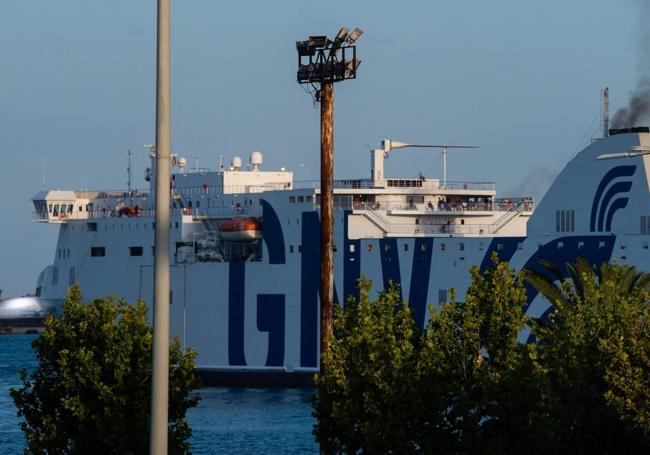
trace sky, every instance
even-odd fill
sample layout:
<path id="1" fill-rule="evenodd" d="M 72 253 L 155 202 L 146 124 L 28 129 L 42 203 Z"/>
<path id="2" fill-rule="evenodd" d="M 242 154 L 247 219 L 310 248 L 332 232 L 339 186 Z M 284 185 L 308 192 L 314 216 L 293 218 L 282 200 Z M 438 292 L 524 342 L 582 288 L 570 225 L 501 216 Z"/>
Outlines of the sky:
<path id="1" fill-rule="evenodd" d="M 333 0 L 326 3 L 306 0 L 172 0 L 172 149 L 192 164 L 212 168 L 238 154 L 246 159 L 253 150 L 263 151 L 265 169 L 293 169 L 296 180 L 317 180 L 319 173 L 319 111 L 296 80 L 297 56 L 294 43 L 311 35 L 335 35 L 340 27 L 363 28 L 357 51 L 362 61 L 357 79 L 335 85 L 335 178 L 369 177 L 369 148 L 379 148 L 381 137 L 412 143 L 476 144 L 480 149 L 449 152 L 448 180 L 496 182 L 499 195 L 540 197 L 561 168 L 599 132 L 600 94 L 603 87 L 610 86 L 612 111 L 624 106 L 644 70 L 648 50 L 643 48 L 643 0 L 548 0 L 541 2 L 514 0 L 390 0 Z M 156 4 L 155 0 L 0 0 L 0 151 L 3 161 L 0 171 L 2 221 L 0 225 L 0 287 L 3 298 L 33 293 L 38 273 L 54 259 L 58 226 L 33 223 L 31 197 L 44 186 L 49 189 L 126 189 L 127 150 L 133 150 L 134 187 L 146 188 L 143 176 L 148 160 L 143 144 L 153 143 L 155 126 L 155 38 Z M 432 150 L 403 149 L 393 152 L 386 164 L 386 175 L 442 177 L 440 153 Z"/>

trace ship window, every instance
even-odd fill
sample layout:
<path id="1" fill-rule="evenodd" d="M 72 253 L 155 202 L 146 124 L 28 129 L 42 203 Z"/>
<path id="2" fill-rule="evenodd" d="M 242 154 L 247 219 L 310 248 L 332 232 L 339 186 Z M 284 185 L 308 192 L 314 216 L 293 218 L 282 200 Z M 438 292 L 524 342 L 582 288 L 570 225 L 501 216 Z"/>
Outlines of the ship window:
<path id="1" fill-rule="evenodd" d="M 179 223 L 177 222 L 175 222 L 175 229 L 179 229 Z"/>
<path id="2" fill-rule="evenodd" d="M 290 253 L 294 253 L 294 246 L 292 245 L 289 246 L 289 251 Z"/>
<path id="3" fill-rule="evenodd" d="M 464 243 L 460 243 L 459 246 L 459 250 L 464 251 L 465 247 Z"/>
<path id="4" fill-rule="evenodd" d="M 48 207 L 49 212 L 52 213 L 53 209 L 53 205 L 51 204 L 49 204 Z"/>
<path id="5" fill-rule="evenodd" d="M 648 243 L 646 242 L 645 241 L 642 245 L 642 249 L 648 249 Z"/>
<path id="6" fill-rule="evenodd" d="M 423 243 L 422 245 L 421 243 L 421 251 L 427 251 L 428 247 L 427 244 Z"/>
<path id="7" fill-rule="evenodd" d="M 52 270 L 52 277 L 51 281 L 52 285 L 57 285 L 58 283 L 58 267 L 53 267 Z"/>
<path id="8" fill-rule="evenodd" d="M 523 250 L 523 242 L 518 242 L 517 247 L 518 250 Z"/>
<path id="9" fill-rule="evenodd" d="M 372 244 L 368 244 L 367 247 L 367 251 L 370 252 L 371 252 L 373 248 Z"/>
<path id="10" fill-rule="evenodd" d="M 312 203 L 313 199 L 312 196 L 306 196 L 305 201 L 308 203 Z"/>
<path id="11" fill-rule="evenodd" d="M 289 198 L 289 202 L 291 203 L 295 203 L 295 198 L 294 196 L 290 196 Z"/>
<path id="12" fill-rule="evenodd" d="M 385 252 L 391 251 L 389 250 L 391 249 L 389 244 L 385 244 L 384 248 Z"/>
<path id="13" fill-rule="evenodd" d="M 557 249 L 562 249 L 564 247 L 564 243 L 562 242 L 558 242 L 557 245 Z"/>
<path id="14" fill-rule="evenodd" d="M 143 254 L 143 247 L 139 246 L 131 246 L 133 247 L 129 247 L 129 252 L 130 256 L 142 256 Z"/>
<path id="15" fill-rule="evenodd" d="M 350 244 L 349 247 L 349 251 L 352 253 L 356 252 L 355 251 L 355 246 L 354 244 Z"/>
<path id="16" fill-rule="evenodd" d="M 83 210 L 83 206 L 79 206 L 78 209 L 79 212 L 82 212 Z"/>
<path id="17" fill-rule="evenodd" d="M 640 234 L 642 235 L 646 235 L 650 234 L 650 216 L 642 216 L 640 217 L 641 223 L 641 227 Z"/>
<path id="18" fill-rule="evenodd" d="M 298 252 L 301 253 L 302 253 L 302 245 L 299 245 L 298 248 Z"/>
<path id="19" fill-rule="evenodd" d="M 446 245 L 445 243 L 441 243 L 440 245 L 440 249 L 441 251 L 445 251 L 446 249 Z"/>
<path id="20" fill-rule="evenodd" d="M 302 196 L 298 196 L 297 200 L 298 200 L 299 203 L 303 203 L 304 201 L 304 197 Z"/>
<path id="21" fill-rule="evenodd" d="M 59 204 L 55 204 L 54 206 L 53 213 L 54 216 L 58 216 L 59 212 Z"/>
<path id="22" fill-rule="evenodd" d="M 188 208 L 192 208 L 192 201 L 190 201 L 192 200 L 188 201 Z"/>
<path id="23" fill-rule="evenodd" d="M 104 257 L 105 255 L 105 247 L 91 247 L 91 256 L 94 257 Z"/>
<path id="24" fill-rule="evenodd" d="M 605 242 L 601 241 L 600 241 L 598 245 L 598 248 L 601 249 L 605 247 Z"/>
<path id="25" fill-rule="evenodd" d="M 71 214 L 72 212 L 73 214 L 73 206 L 74 205 L 70 204 L 69 203 L 67 212 Z"/>
<path id="26" fill-rule="evenodd" d="M 333 252 L 337 252 L 338 250 L 337 245 L 335 244 L 333 244 Z"/>
<path id="27" fill-rule="evenodd" d="M 448 299 L 448 293 L 447 289 L 439 289 L 438 294 L 438 302 L 439 304 L 446 303 Z"/>
<path id="28" fill-rule="evenodd" d="M 583 241 L 579 241 L 577 247 L 578 250 L 582 249 L 584 247 L 584 243 Z"/>
<path id="29" fill-rule="evenodd" d="M 498 243 L 500 244 L 497 244 L 497 250 L 499 251 L 503 250 L 504 246 L 502 243 Z"/>
<path id="30" fill-rule="evenodd" d="M 75 267 L 70 267 L 69 272 L 69 286 L 72 286 L 75 282 Z"/>
<path id="31" fill-rule="evenodd" d="M 406 243 L 404 243 L 403 246 L 404 251 L 407 252 L 408 252 L 409 248 L 409 245 Z"/>

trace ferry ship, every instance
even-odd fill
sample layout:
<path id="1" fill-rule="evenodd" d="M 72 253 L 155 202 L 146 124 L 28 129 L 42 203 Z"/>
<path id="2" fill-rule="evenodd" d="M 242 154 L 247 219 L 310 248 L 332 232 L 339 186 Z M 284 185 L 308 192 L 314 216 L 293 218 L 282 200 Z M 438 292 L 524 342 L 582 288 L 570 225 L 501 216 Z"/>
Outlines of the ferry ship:
<path id="1" fill-rule="evenodd" d="M 376 291 L 398 282 L 419 327 L 427 323 L 427 306 L 447 301 L 449 288 L 458 288 L 460 299 L 468 284 L 472 265 L 488 266 L 494 252 L 517 268 L 536 267 L 542 258 L 560 265 L 581 256 L 596 265 L 608 261 L 650 270 L 650 154 L 650 135 L 648 127 L 613 130 L 576 155 L 559 174 L 539 205 L 529 197 L 498 198 L 494 182 L 457 182 L 422 177 L 392 178 L 383 174 L 387 153 L 398 153 L 387 139 L 370 154 L 370 169 L 364 178 L 335 181 L 334 254 L 335 301 L 342 303 L 350 296 L 358 296 L 357 281 L 361 275 L 372 279 Z M 209 383 L 282 385 L 308 383 L 319 366 L 319 182 L 296 182 L 290 169 L 264 170 L 260 152 L 253 152 L 246 167 L 238 156 L 233 158 L 230 166 L 213 169 L 187 169 L 186 160 L 172 155 L 170 245 L 170 332 L 198 351 L 197 367 Z M 58 225 L 59 233 L 53 262 L 38 277 L 35 294 L 45 302 L 62 302 L 69 286 L 78 282 L 86 300 L 112 294 L 130 301 L 141 299 L 152 304 L 153 275 L 155 147 L 151 149 L 151 166 L 144 175 L 150 189 L 113 191 L 41 191 L 33 197 L 35 222 Z M 548 310 L 548 304 L 530 287 L 528 313 L 538 317 Z"/>

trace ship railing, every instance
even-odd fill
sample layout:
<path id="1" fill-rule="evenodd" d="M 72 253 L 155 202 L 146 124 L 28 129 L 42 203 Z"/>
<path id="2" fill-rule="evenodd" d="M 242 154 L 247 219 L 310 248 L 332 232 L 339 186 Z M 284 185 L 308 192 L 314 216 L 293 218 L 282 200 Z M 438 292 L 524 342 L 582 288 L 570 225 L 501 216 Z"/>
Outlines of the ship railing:
<path id="1" fill-rule="evenodd" d="M 495 233 L 495 226 L 490 224 L 463 225 L 455 224 L 409 224 L 391 223 L 389 234 L 393 236 L 444 235 L 459 235 L 476 236 L 491 235 Z"/>
<path id="2" fill-rule="evenodd" d="M 405 201 L 395 201 L 363 202 L 355 201 L 346 209 L 361 210 L 403 211 L 409 212 L 410 211 L 418 213 L 429 213 L 434 214 L 440 212 L 466 212 L 470 211 L 487 212 L 509 212 L 513 210 L 524 211 L 532 211 L 534 208 L 534 202 L 532 198 L 505 198 L 503 199 L 496 199 L 490 202 L 440 202 L 436 204 L 432 202 L 422 203 L 417 203 Z M 346 204 L 339 203 L 338 206 L 344 209 Z"/>
<path id="3" fill-rule="evenodd" d="M 87 211 L 61 214 L 55 216 L 44 212 L 32 211 L 32 221 L 39 222 L 66 223 L 65 222 L 80 220 L 94 220 L 112 218 L 128 218 L 151 217 L 155 217 L 155 210 L 148 208 L 140 208 L 128 207 L 128 211 L 122 208 L 106 207 Z M 170 216 L 191 216 L 196 219 L 205 218 L 226 218 L 243 216 L 247 216 L 250 212 L 249 208 L 245 206 L 230 206 L 228 207 L 219 207 L 197 208 L 182 207 L 170 208 Z"/>
<path id="4" fill-rule="evenodd" d="M 333 183 L 335 189 L 362 189 L 385 188 L 395 188 L 437 190 L 460 190 L 483 191 L 496 191 L 496 184 L 492 182 L 468 182 L 464 181 L 450 182 L 443 183 L 438 180 L 414 179 L 386 179 L 384 184 L 378 187 L 378 183 L 367 179 L 346 179 L 342 180 L 335 180 Z M 305 180 L 303 181 L 296 181 L 294 186 L 298 189 L 316 189 L 320 188 L 320 180 Z"/>

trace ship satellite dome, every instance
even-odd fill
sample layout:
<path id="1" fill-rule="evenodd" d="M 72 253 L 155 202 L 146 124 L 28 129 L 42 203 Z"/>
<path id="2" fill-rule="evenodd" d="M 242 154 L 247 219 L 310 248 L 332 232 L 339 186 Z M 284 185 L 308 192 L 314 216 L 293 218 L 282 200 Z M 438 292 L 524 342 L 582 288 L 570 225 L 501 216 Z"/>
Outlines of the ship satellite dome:
<path id="1" fill-rule="evenodd" d="M 241 157 L 237 156 L 235 156 L 232 158 L 231 165 L 234 169 L 238 169 L 241 168 L 242 164 L 242 160 Z"/>
<path id="2" fill-rule="evenodd" d="M 263 156 L 261 152 L 259 151 L 253 151 L 250 156 L 250 164 L 254 166 L 258 166 L 262 164 L 263 160 Z"/>
<path id="3" fill-rule="evenodd" d="M 187 162 L 186 158 L 182 157 L 180 159 L 179 157 L 178 164 L 179 168 L 183 169 L 186 167 L 187 163 Z"/>

